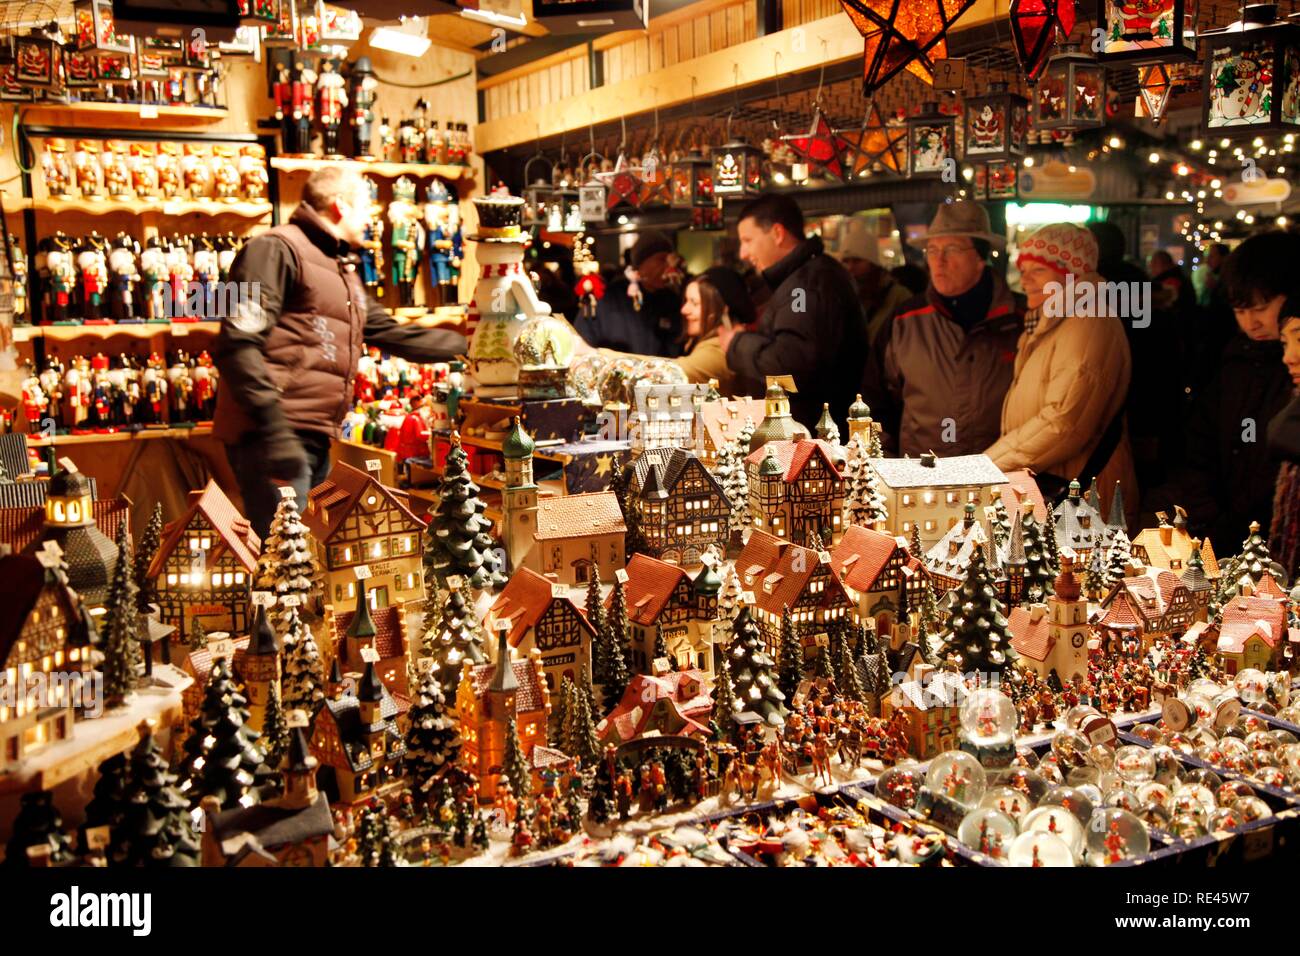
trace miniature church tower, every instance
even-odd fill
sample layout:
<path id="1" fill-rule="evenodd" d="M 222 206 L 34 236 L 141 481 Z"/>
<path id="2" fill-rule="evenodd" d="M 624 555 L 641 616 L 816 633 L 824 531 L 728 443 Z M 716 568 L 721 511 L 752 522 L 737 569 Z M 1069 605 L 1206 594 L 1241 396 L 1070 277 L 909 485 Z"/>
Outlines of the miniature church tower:
<path id="1" fill-rule="evenodd" d="M 1056 650 L 1055 656 L 1057 673 L 1062 682 L 1068 683 L 1075 674 L 1087 675 L 1087 644 L 1089 636 L 1088 602 L 1081 592 L 1079 581 L 1074 573 L 1074 554 L 1067 550 L 1061 557 L 1061 571 L 1054 583 L 1054 593 L 1047 598 L 1049 621 L 1049 637 L 1048 646 Z"/>
<path id="2" fill-rule="evenodd" d="M 272 685 L 279 687 L 281 676 L 280 650 L 277 645 L 275 633 L 268 620 L 265 603 L 260 603 L 257 608 L 250 634 L 250 639 L 241 667 L 241 674 L 244 679 L 250 714 L 249 725 L 260 733 L 264 728 L 265 715 Z"/>
<path id="3" fill-rule="evenodd" d="M 537 523 L 538 490 L 533 478 L 533 453 L 536 445 L 521 425 L 520 419 L 516 415 L 511 429 L 502 443 L 502 449 L 506 477 L 503 495 L 503 532 L 511 572 L 520 567 L 534 542 Z"/>
<path id="4" fill-rule="evenodd" d="M 370 611 L 366 588 L 366 577 L 358 574 L 357 585 L 357 600 L 355 612 L 344 636 L 345 648 L 342 657 L 349 662 L 363 661 L 362 648 L 373 647 L 376 636 L 376 630 Z"/>
<path id="5" fill-rule="evenodd" d="M 860 435 L 863 447 L 868 447 L 872 436 L 873 423 L 870 414 L 870 410 L 859 393 L 849 408 L 847 417 L 848 437 L 845 442 L 846 445 L 850 443 L 854 437 Z"/>
<path id="6" fill-rule="evenodd" d="M 385 690 L 376 668 L 376 653 L 369 649 L 364 656 L 368 658 L 365 671 L 359 684 L 357 694 L 361 731 L 366 741 L 367 750 L 373 755 L 382 755 L 384 751 L 384 739 L 388 728 L 381 713 Z"/>
<path id="7" fill-rule="evenodd" d="M 302 724 L 292 727 L 288 749 L 280 769 L 283 780 L 281 795 L 274 801 L 277 806 L 287 809 L 302 809 L 314 805 L 318 798 L 316 775 L 319 761 L 312 753 Z M 302 717 L 305 725 L 305 715 L 295 712 Z"/>
<path id="8" fill-rule="evenodd" d="M 779 463 L 769 447 L 758 469 L 757 480 L 751 480 L 749 487 L 750 495 L 749 500 L 751 514 L 755 527 L 768 529 L 773 535 L 784 537 L 786 532 L 780 521 L 781 506 L 784 496 L 784 476 Z"/>
<path id="9" fill-rule="evenodd" d="M 788 393 L 797 391 L 792 376 L 786 376 L 768 376 L 765 398 L 765 416 L 751 436 L 749 450 L 753 451 L 772 441 L 785 441 L 811 437 L 807 429 L 793 419 L 790 409 Z"/>

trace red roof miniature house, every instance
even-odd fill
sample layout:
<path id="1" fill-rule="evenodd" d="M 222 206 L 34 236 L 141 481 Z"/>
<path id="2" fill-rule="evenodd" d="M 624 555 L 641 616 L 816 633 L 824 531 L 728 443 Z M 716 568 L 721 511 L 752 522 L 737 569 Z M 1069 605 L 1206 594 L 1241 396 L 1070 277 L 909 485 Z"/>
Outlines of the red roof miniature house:
<path id="1" fill-rule="evenodd" d="M 946 750 L 956 749 L 960 732 L 960 705 L 965 696 L 966 690 L 962 676 L 956 672 L 936 671 L 928 665 L 917 665 L 915 679 L 896 684 L 881 702 L 881 715 L 900 729 L 906 741 L 909 755 L 924 760 Z"/>
<path id="2" fill-rule="evenodd" d="M 374 475 L 338 461 L 325 481 L 311 490 L 302 517 L 315 542 L 324 580 L 324 599 L 336 607 L 349 607 L 356 594 L 354 568 L 368 564 L 372 575 L 367 584 L 376 608 L 403 601 L 409 604 L 425 599 L 422 563 L 422 536 L 426 526 L 409 509 L 407 495 L 380 483 Z"/>
<path id="3" fill-rule="evenodd" d="M 1054 583 L 1054 592 L 1045 603 L 1013 607 L 1007 617 L 1012 646 L 1019 656 L 1019 664 L 1045 679 L 1054 670 L 1063 686 L 1068 684 L 1076 675 L 1086 677 L 1090 635 L 1087 600 L 1081 594 L 1080 585 L 1071 567 L 1064 566 Z"/>
<path id="4" fill-rule="evenodd" d="M 643 452 L 634 460 L 627 498 L 627 505 L 636 511 L 648 555 L 688 566 L 697 565 L 706 551 L 713 545 L 721 552 L 727 546 L 730 505 L 722 487 L 692 450 L 677 448 L 653 448 Z"/>
<path id="5" fill-rule="evenodd" d="M 707 736 L 710 732 L 708 725 L 713 704 L 710 679 L 706 673 L 696 668 L 678 671 L 670 671 L 654 676 L 643 674 L 634 675 L 616 708 L 598 724 L 596 730 L 602 744 L 620 745 L 648 734 Z"/>
<path id="6" fill-rule="evenodd" d="M 1159 525 L 1155 528 L 1142 529 L 1133 539 L 1131 545 L 1131 555 L 1146 565 L 1170 570 L 1181 575 L 1188 568 L 1190 556 L 1197 542 L 1186 530 L 1186 512 L 1180 507 L 1175 506 L 1175 518 L 1170 522 L 1165 512 L 1156 512 Z M 1217 580 L 1221 574 L 1211 541 L 1207 538 L 1198 546 L 1205 575 L 1212 581 Z"/>
<path id="7" fill-rule="evenodd" d="M 207 631 L 245 632 L 249 625 L 249 585 L 261 546 L 259 537 L 217 484 L 210 480 L 202 491 L 190 491 L 188 511 L 165 527 L 162 541 L 147 573 L 155 582 L 161 621 L 176 626 L 178 635 L 188 635 L 196 618 Z"/>
<path id="8" fill-rule="evenodd" d="M 748 509 L 754 526 L 807 547 L 822 549 L 826 533 L 838 539 L 843 508 L 843 479 L 835 463 L 835 447 L 825 440 L 805 438 L 788 441 L 772 441 L 750 453 L 745 459 L 749 490 Z"/>
<path id="9" fill-rule="evenodd" d="M 854 605 L 833 567 L 831 555 L 827 552 L 808 549 L 760 530 L 753 530 L 734 564 L 744 587 L 754 595 L 755 604 L 751 612 L 764 633 L 770 648 L 774 648 L 778 638 L 783 610 L 789 608 L 793 626 L 803 639 L 806 655 L 815 645 L 815 634 L 824 633 L 829 622 L 852 616 Z"/>
<path id="10" fill-rule="evenodd" d="M 90 614 L 60 568 L 57 550 L 45 549 L 38 555 L 0 555 L 0 577 L 6 597 L 0 603 L 0 774 L 13 769 L 20 761 L 57 741 L 68 739 L 73 734 L 74 708 L 82 699 L 75 684 L 89 668 L 88 660 L 94 637 Z"/>
<path id="11" fill-rule="evenodd" d="M 696 414 L 703 431 L 703 445 L 702 458 L 709 467 L 716 463 L 719 450 L 725 445 L 733 445 L 748 423 L 752 429 L 765 417 L 765 403 L 762 399 L 741 397 L 722 399 L 704 403 Z"/>
<path id="12" fill-rule="evenodd" d="M 861 526 L 852 525 L 844 529 L 842 540 L 831 550 L 831 565 L 850 597 L 857 605 L 858 618 L 863 621 L 873 619 L 879 636 L 890 635 L 894 623 L 918 602 L 929 574 L 921 562 L 909 553 L 904 539 Z"/>
<path id="13" fill-rule="evenodd" d="M 333 649 L 325 653 L 337 657 L 342 673 L 363 672 L 367 663 L 361 654 L 364 648 L 373 648 L 377 655 L 376 667 L 384 684 L 393 694 L 409 695 L 407 667 L 408 645 L 405 618 L 405 604 L 401 602 L 388 606 L 371 608 L 367 594 L 366 581 L 361 579 L 355 607 L 348 611 L 336 612 L 331 604 L 324 610 Z"/>
<path id="14" fill-rule="evenodd" d="M 463 744 L 459 763 L 480 778 L 480 800 L 487 802 L 494 800 L 504 761 L 508 722 L 514 718 L 524 758 L 532 765 L 531 756 L 534 746 L 547 744 L 546 731 L 551 704 L 539 652 L 535 649 L 523 660 L 512 659 L 505 631 L 500 631 L 496 659 L 506 665 L 465 663 L 456 697 Z"/>
<path id="15" fill-rule="evenodd" d="M 554 574 L 563 585 L 585 585 L 591 568 L 595 568 L 599 581 L 612 581 L 615 570 L 623 567 L 627 527 L 616 493 L 609 491 L 538 499 L 534 544 L 526 554 L 522 566 L 541 574 Z"/>
<path id="16" fill-rule="evenodd" d="M 353 693 L 348 692 L 345 684 L 331 684 L 331 694 L 317 712 L 312 725 L 310 739 L 312 753 L 320 762 L 319 782 L 333 803 L 356 805 L 383 791 L 394 789 L 401 784 L 405 749 L 404 738 L 397 725 L 398 704 L 379 678 L 375 663 L 370 660 Z"/>
<path id="17" fill-rule="evenodd" d="M 1252 668 L 1264 671 L 1280 669 L 1288 648 L 1300 651 L 1300 629 L 1287 628 L 1286 603 L 1269 596 L 1237 594 L 1224 606 L 1221 624 L 1217 631 L 1216 650 L 1228 674 L 1233 675 L 1244 669 Z"/>
<path id="18" fill-rule="evenodd" d="M 1034 518 L 1041 524 L 1046 521 L 1048 506 L 1034 477 L 1032 472 L 1026 469 L 1004 472 L 1007 482 L 994 489 L 1001 499 L 1009 515 L 1022 514 L 1026 503 L 1032 503 Z"/>
<path id="19" fill-rule="evenodd" d="M 1102 611 L 1093 623 L 1101 633 L 1103 648 L 1107 653 L 1135 657 L 1143 656 L 1156 638 L 1180 634 L 1191 625 L 1198 611 L 1188 589 L 1176 573 L 1161 569 L 1148 569 L 1145 573 L 1124 577 L 1101 601 Z"/>
<path id="20" fill-rule="evenodd" d="M 634 554 L 626 569 L 624 596 L 627 609 L 634 670 L 644 673 L 651 671 L 657 635 L 661 633 L 669 658 L 679 667 L 695 667 L 707 673 L 713 670 L 713 626 L 717 616 L 718 581 L 710 568 L 705 567 L 693 578 L 681 568 L 642 554 Z M 605 601 L 607 610 L 612 603 L 612 593 Z"/>
<path id="21" fill-rule="evenodd" d="M 566 676 L 576 683 L 584 666 L 591 673 L 591 647 L 596 635 L 585 615 L 568 595 L 568 589 L 525 567 L 515 572 L 490 609 L 485 622 L 486 630 L 494 632 L 499 621 L 510 625 L 507 633 L 509 646 L 521 657 L 527 659 L 535 648 L 538 652 L 549 692 L 557 692 Z"/>

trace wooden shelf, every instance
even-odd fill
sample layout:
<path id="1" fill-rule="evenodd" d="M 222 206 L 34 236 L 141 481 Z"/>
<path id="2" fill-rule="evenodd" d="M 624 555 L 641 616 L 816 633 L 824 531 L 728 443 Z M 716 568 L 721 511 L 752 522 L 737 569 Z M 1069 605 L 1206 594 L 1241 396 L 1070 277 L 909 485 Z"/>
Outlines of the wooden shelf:
<path id="1" fill-rule="evenodd" d="M 33 112 L 58 115 L 62 122 L 74 125 L 89 125 L 100 121 L 129 118 L 132 126 L 146 125 L 150 126 L 201 125 L 227 119 L 230 110 L 223 108 L 125 103 L 74 102 L 66 104 L 35 103 L 27 105 L 15 104 L 23 109 L 25 118 L 27 113 Z"/>
<path id="2" fill-rule="evenodd" d="M 231 215 L 251 219 L 260 219 L 270 215 L 274 205 L 264 201 L 225 202 L 217 199 L 190 200 L 170 199 L 157 199 L 153 200 L 105 198 L 101 200 L 48 198 L 40 199 L 24 199 L 6 200 L 5 209 L 6 213 L 16 213 L 29 209 L 54 214 L 70 212 L 93 215 L 102 215 L 119 212 L 134 215 L 155 214 L 165 216 L 184 216 L 194 214 L 213 216 Z"/>
<path id="3" fill-rule="evenodd" d="M 14 342 L 23 342 L 42 337 L 47 341 L 68 341 L 84 338 L 97 338 L 104 339 L 119 335 L 142 339 L 148 339 L 159 336 L 183 337 L 192 333 L 216 334 L 220 328 L 220 321 L 183 322 L 166 324 L 162 323 L 52 326 L 16 327 L 12 330 Z"/>
<path id="4" fill-rule="evenodd" d="M 401 163 L 380 161 L 366 162 L 351 160 L 328 160 L 316 158 L 272 157 L 270 161 L 272 167 L 285 173 L 312 172 L 327 166 L 340 166 L 359 172 L 383 178 L 396 178 L 403 176 L 420 178 L 433 176 L 452 180 L 473 177 L 473 170 L 471 166 Z"/>
<path id="5" fill-rule="evenodd" d="M 44 447 L 51 444 L 61 447 L 67 445 L 98 444 L 136 440 L 167 439 L 188 440 L 212 435 L 211 423 L 203 423 L 192 428 L 177 428 L 149 429 L 136 432 L 118 432 L 109 434 L 59 435 L 52 440 L 29 434 L 27 441 L 28 447 Z"/>
<path id="6" fill-rule="evenodd" d="M 490 439 L 467 435 L 462 433 L 460 437 L 462 445 L 469 445 L 499 452 L 503 450 L 501 440 Z M 547 453 L 547 448 L 564 444 L 560 439 L 535 440 L 535 456 L 545 458 L 555 458 L 555 460 L 564 460 Z M 439 438 L 449 438 L 448 434 L 438 433 Z"/>

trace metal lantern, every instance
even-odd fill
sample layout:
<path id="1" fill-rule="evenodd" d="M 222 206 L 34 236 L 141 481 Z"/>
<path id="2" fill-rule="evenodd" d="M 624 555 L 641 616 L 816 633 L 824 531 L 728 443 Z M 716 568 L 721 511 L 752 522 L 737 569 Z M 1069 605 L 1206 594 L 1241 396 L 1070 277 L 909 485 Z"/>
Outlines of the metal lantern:
<path id="1" fill-rule="evenodd" d="M 129 37 L 117 35 L 114 25 L 112 0 L 75 0 L 73 7 L 75 30 L 72 46 L 78 51 L 128 54 L 134 51 Z"/>
<path id="2" fill-rule="evenodd" d="M 1252 136 L 1272 132 L 1293 132 L 1300 128 L 1300 25 L 1276 18 L 1276 5 L 1269 3 L 1244 7 L 1243 18 L 1217 30 L 1203 32 L 1202 37 L 1207 45 L 1205 60 L 1204 126 L 1223 136 L 1246 135 Z"/>
<path id="3" fill-rule="evenodd" d="M 922 105 L 920 113 L 907 119 L 907 168 L 909 177 L 936 177 L 942 175 L 950 161 L 955 163 L 955 116 L 941 113 L 936 102 L 927 102 Z"/>
<path id="4" fill-rule="evenodd" d="M 39 30 L 34 30 L 28 34 L 14 38 L 15 71 L 14 78 L 16 83 L 26 88 L 52 90 L 60 87 L 60 68 L 63 49 L 52 37 Z"/>
<path id="5" fill-rule="evenodd" d="M 697 149 L 693 149 L 684 158 L 672 163 L 671 170 L 673 188 L 671 204 L 673 208 L 702 208 L 715 206 L 713 179 L 713 163 Z"/>
<path id="6" fill-rule="evenodd" d="M 1097 60 L 1104 63 L 1124 61 L 1151 62 L 1167 62 L 1178 59 L 1194 59 L 1197 55 L 1195 30 L 1199 0 L 1142 0 L 1141 4 L 1133 0 L 1096 0 L 1097 23 L 1105 32 Z"/>
<path id="7" fill-rule="evenodd" d="M 607 187 L 598 180 L 592 179 L 579 188 L 579 207 L 582 220 L 587 223 L 603 223 L 607 221 L 608 212 L 607 203 Z"/>
<path id="8" fill-rule="evenodd" d="M 1018 199 L 1018 180 L 1020 165 L 1017 161 L 996 161 L 988 163 L 984 168 L 986 175 L 985 179 L 984 198 L 992 200 Z"/>
<path id="9" fill-rule="evenodd" d="M 736 139 L 711 150 L 713 191 L 715 195 L 757 196 L 764 189 L 763 163 L 765 158 L 762 150 L 740 139 Z"/>
<path id="10" fill-rule="evenodd" d="M 1058 26 L 1064 36 L 1069 36 L 1075 24 L 1074 0 L 1012 0 L 1009 10 L 1010 26 L 1014 48 L 1023 71 L 1031 82 L 1035 81 L 1044 69 L 1055 31 Z"/>
<path id="11" fill-rule="evenodd" d="M 532 183 L 524 188 L 523 193 L 525 201 L 521 221 L 523 225 L 528 226 L 545 225 L 553 198 L 555 189 L 549 182 L 539 177 Z"/>
<path id="12" fill-rule="evenodd" d="M 1098 128 L 1104 124 L 1106 100 L 1104 70 L 1094 58 L 1080 52 L 1077 44 L 1066 44 L 1064 52 L 1050 58 L 1034 91 L 1034 126 L 1043 130 L 1074 130 Z"/>
<path id="13" fill-rule="evenodd" d="M 964 125 L 964 156 L 968 161 L 1008 160 L 1022 156 L 1026 153 L 1028 134 L 1028 101 L 1023 97 L 1008 91 L 1006 83 L 996 82 L 990 84 L 991 93 L 967 99 L 963 107 Z"/>

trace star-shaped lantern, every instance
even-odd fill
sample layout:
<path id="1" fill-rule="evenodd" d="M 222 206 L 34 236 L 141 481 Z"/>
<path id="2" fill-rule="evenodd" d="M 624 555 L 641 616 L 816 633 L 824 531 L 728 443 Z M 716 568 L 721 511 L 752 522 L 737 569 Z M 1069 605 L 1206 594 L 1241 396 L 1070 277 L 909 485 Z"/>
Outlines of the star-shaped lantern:
<path id="1" fill-rule="evenodd" d="M 595 177 L 607 186 L 607 209 L 611 210 L 624 204 L 636 207 L 640 205 L 642 200 L 642 181 L 639 175 L 640 167 L 629 164 L 621 152 L 611 173 L 597 173 Z"/>
<path id="2" fill-rule="evenodd" d="M 820 106 L 816 106 L 814 112 L 811 127 L 806 134 L 783 135 L 780 139 L 789 145 L 793 152 L 802 160 L 806 161 L 811 169 L 823 170 L 828 175 L 841 179 L 845 177 L 837 136 L 831 128 L 821 111 Z"/>
<path id="3" fill-rule="evenodd" d="M 1075 0 L 1012 0 L 1009 13 L 1013 44 L 1022 69 L 1031 83 L 1036 81 L 1045 68 L 1055 32 L 1059 28 L 1063 36 L 1068 37 L 1076 22 Z"/>
<path id="4" fill-rule="evenodd" d="M 840 0 L 841 5 L 864 38 L 864 94 L 870 96 L 904 68 L 927 83 L 933 83 L 933 61 L 947 56 L 945 36 L 952 24 L 974 4 L 974 0 Z"/>
<path id="5" fill-rule="evenodd" d="M 906 126 L 885 126 L 878 109 L 873 103 L 869 108 L 862 124 L 857 127 L 838 129 L 834 132 L 839 149 L 846 179 L 863 178 L 877 171 L 885 171 L 899 175 L 905 174 Z"/>

